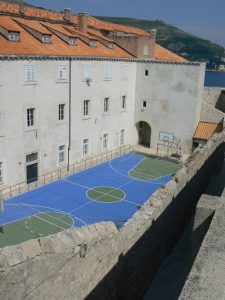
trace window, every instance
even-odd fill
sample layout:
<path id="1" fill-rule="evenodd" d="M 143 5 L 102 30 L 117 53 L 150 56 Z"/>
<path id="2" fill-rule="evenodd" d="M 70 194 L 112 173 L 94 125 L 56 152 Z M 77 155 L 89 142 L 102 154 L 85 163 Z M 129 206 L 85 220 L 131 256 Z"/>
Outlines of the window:
<path id="1" fill-rule="evenodd" d="M 26 81 L 35 81 L 36 79 L 36 66 L 34 65 L 27 65 L 26 68 Z"/>
<path id="2" fill-rule="evenodd" d="M 147 101 L 145 100 L 143 100 L 142 105 L 143 108 L 146 108 L 147 106 Z"/>
<path id="3" fill-rule="evenodd" d="M 28 155 L 26 155 L 26 163 L 30 163 L 31 162 L 39 160 L 38 159 L 38 153 L 32 153 Z"/>
<path id="4" fill-rule="evenodd" d="M 105 65 L 104 68 L 104 79 L 109 80 L 111 79 L 112 75 L 112 69 L 111 65 Z"/>
<path id="5" fill-rule="evenodd" d="M 121 129 L 120 132 L 120 145 L 124 145 L 125 143 L 125 129 Z"/>
<path id="6" fill-rule="evenodd" d="M 128 79 L 128 66 L 123 66 L 121 70 L 121 78 L 124 79 Z"/>
<path id="7" fill-rule="evenodd" d="M 89 116 L 90 112 L 90 100 L 84 100 L 83 103 L 83 115 L 85 116 Z"/>
<path id="8" fill-rule="evenodd" d="M 107 151 L 108 149 L 108 134 L 106 133 L 104 134 L 103 135 L 103 142 L 102 147 L 103 145 L 103 151 Z"/>
<path id="9" fill-rule="evenodd" d="M 65 114 L 64 116 L 65 112 L 65 104 L 59 104 L 58 109 L 58 119 L 60 120 L 64 120 Z"/>
<path id="10" fill-rule="evenodd" d="M 69 38 L 69 45 L 73 45 L 71 46 L 76 45 L 76 38 Z"/>
<path id="11" fill-rule="evenodd" d="M 107 45 L 109 49 L 113 49 L 114 48 L 114 44 L 112 43 L 108 43 L 108 45 Z"/>
<path id="12" fill-rule="evenodd" d="M 84 157 L 88 155 L 89 151 L 89 139 L 84 139 L 83 142 L 83 155 Z"/>
<path id="13" fill-rule="evenodd" d="M 61 145 L 60 147 L 59 145 L 59 151 L 58 162 L 59 164 L 63 164 L 65 161 L 65 145 Z"/>
<path id="14" fill-rule="evenodd" d="M 45 43 L 51 43 L 51 36 L 49 35 L 42 35 L 42 42 Z"/>
<path id="15" fill-rule="evenodd" d="M 97 43 L 96 45 L 96 41 L 93 41 L 93 40 L 89 42 L 89 46 L 92 47 L 96 47 Z"/>
<path id="16" fill-rule="evenodd" d="M 0 184 L 4 183 L 3 182 L 3 164 L 4 163 L 0 162 Z"/>
<path id="17" fill-rule="evenodd" d="M 83 76 L 85 80 L 90 79 L 91 79 L 92 75 L 91 77 L 92 73 L 91 75 L 92 71 L 91 73 L 92 70 L 90 65 L 85 65 L 87 66 L 84 66 L 83 72 Z"/>
<path id="18" fill-rule="evenodd" d="M 9 40 L 12 41 L 19 41 L 19 33 L 17 32 L 9 32 L 8 37 Z"/>
<path id="19" fill-rule="evenodd" d="M 27 126 L 29 127 L 34 125 L 34 113 L 35 109 L 33 108 L 29 108 L 31 109 L 27 109 Z"/>
<path id="20" fill-rule="evenodd" d="M 122 101 L 121 105 L 123 110 L 127 109 L 126 108 L 126 95 L 123 95 L 122 97 Z"/>
<path id="21" fill-rule="evenodd" d="M 59 65 L 58 68 L 58 79 L 61 80 L 67 80 L 67 65 Z"/>
<path id="22" fill-rule="evenodd" d="M 149 76 L 149 70 L 147 69 L 145 69 L 144 73 L 146 77 Z"/>
<path id="23" fill-rule="evenodd" d="M 104 99 L 104 113 L 109 112 L 109 98 L 107 97 L 105 98 Z"/>

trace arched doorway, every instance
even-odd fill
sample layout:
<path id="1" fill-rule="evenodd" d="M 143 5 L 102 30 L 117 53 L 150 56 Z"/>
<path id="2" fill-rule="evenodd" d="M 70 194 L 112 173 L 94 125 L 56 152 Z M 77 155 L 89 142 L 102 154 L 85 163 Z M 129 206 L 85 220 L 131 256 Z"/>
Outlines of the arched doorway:
<path id="1" fill-rule="evenodd" d="M 145 121 L 141 121 L 137 123 L 136 126 L 138 134 L 138 144 L 143 146 L 148 147 L 150 148 L 151 136 L 151 129 L 150 125 L 146 122 Z"/>

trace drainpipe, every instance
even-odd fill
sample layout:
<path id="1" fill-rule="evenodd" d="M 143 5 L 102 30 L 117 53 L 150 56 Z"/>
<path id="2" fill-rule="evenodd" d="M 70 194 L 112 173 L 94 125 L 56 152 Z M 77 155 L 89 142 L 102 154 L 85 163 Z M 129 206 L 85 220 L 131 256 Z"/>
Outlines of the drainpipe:
<path id="1" fill-rule="evenodd" d="M 70 57 L 69 60 L 69 108 L 68 106 L 69 114 L 69 130 L 68 134 L 69 132 L 68 148 L 68 159 L 67 170 L 69 170 L 70 161 L 70 157 L 71 143 L 71 61 L 72 61 Z"/>

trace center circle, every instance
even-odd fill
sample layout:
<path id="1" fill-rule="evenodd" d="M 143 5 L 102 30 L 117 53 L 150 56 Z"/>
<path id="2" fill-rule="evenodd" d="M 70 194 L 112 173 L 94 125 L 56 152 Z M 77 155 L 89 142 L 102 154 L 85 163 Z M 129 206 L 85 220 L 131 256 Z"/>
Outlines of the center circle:
<path id="1" fill-rule="evenodd" d="M 111 187 L 107 187 L 103 186 L 101 187 L 96 187 L 92 189 L 91 189 L 87 192 L 87 196 L 91 199 L 98 202 L 102 202 L 106 203 L 117 202 L 125 198 L 125 193 L 121 190 L 117 188 Z"/>

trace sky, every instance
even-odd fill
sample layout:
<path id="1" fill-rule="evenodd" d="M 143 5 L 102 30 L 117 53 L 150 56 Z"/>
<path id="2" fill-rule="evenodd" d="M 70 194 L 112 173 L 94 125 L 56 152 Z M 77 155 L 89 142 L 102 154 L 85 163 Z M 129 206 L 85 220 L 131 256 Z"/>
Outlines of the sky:
<path id="1" fill-rule="evenodd" d="M 148 20 L 153 20 L 158 19 L 177 27 L 187 32 L 202 38 L 207 39 L 220 45 L 225 47 L 225 0 L 153 0 L 74 0 L 24 0 L 33 5 L 55 10 L 62 10 L 65 8 L 71 8 L 73 14 L 77 14 L 77 12 L 86 12 L 91 15 L 98 16 L 131 17 Z"/>

